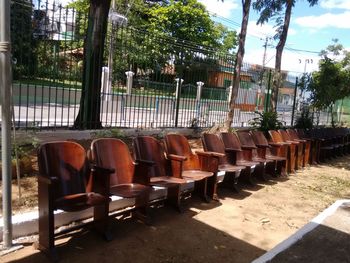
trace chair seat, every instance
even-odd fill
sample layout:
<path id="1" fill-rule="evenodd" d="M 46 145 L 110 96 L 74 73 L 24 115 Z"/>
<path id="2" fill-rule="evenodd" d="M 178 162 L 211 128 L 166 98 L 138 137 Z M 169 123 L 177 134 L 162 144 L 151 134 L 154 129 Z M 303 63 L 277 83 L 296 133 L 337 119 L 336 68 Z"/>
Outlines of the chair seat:
<path id="1" fill-rule="evenodd" d="M 242 159 L 241 161 L 237 161 L 237 165 L 247 166 L 254 167 L 257 165 L 259 165 L 259 162 L 243 161 Z"/>
<path id="2" fill-rule="evenodd" d="M 167 198 L 168 192 L 167 188 L 166 187 L 158 186 L 152 186 L 152 190 L 151 190 L 149 198 L 150 202 L 152 202 L 158 200 L 163 200 Z"/>
<path id="3" fill-rule="evenodd" d="M 272 161 L 264 158 L 257 157 L 253 157 L 253 161 L 255 162 L 266 163 L 266 162 L 270 162 Z"/>
<path id="4" fill-rule="evenodd" d="M 198 181 L 209 177 L 214 175 L 212 174 L 214 173 L 205 171 L 197 170 L 186 170 L 182 172 L 182 177 L 185 179 L 191 179 L 195 181 Z"/>
<path id="5" fill-rule="evenodd" d="M 69 195 L 65 195 L 64 197 L 56 199 L 55 201 L 55 205 L 56 209 L 61 209 L 61 210 L 69 212 L 83 210 L 95 205 L 102 204 L 107 201 L 109 201 L 109 198 L 100 194 L 92 192 L 88 193 L 81 193 Z"/>
<path id="6" fill-rule="evenodd" d="M 227 164 L 223 164 L 219 165 L 218 169 L 219 171 L 232 172 L 236 172 L 246 168 L 245 166 L 238 166 Z"/>
<path id="7" fill-rule="evenodd" d="M 111 194 L 119 196 L 126 198 L 130 198 L 139 196 L 151 191 L 151 188 L 148 186 L 143 185 L 134 183 L 129 183 L 131 184 L 120 184 L 113 186 L 111 186 L 110 191 Z"/>
<path id="8" fill-rule="evenodd" d="M 266 155 L 266 159 L 270 160 L 279 161 L 283 161 L 287 159 L 284 157 L 270 155 Z"/>
<path id="9" fill-rule="evenodd" d="M 194 188 L 194 180 L 190 179 L 186 179 L 173 177 L 169 176 L 160 176 L 158 177 L 152 177 L 151 180 L 151 184 L 153 185 L 166 187 L 166 188 L 172 185 L 177 184 L 175 185 L 180 185 L 180 191 L 188 191 Z"/>

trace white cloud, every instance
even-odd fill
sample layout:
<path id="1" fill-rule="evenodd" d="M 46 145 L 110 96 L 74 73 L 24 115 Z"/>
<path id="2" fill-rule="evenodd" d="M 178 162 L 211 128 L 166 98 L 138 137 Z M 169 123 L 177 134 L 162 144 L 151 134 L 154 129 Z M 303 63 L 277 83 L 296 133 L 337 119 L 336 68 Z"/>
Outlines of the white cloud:
<path id="1" fill-rule="evenodd" d="M 318 69 L 318 65 L 319 57 L 316 55 L 308 55 L 300 54 L 286 50 L 284 50 L 282 57 L 282 70 L 286 70 L 295 73 L 295 72 L 302 73 L 306 69 L 306 72 L 310 72 L 314 71 Z M 244 57 L 244 61 L 249 63 L 262 65 L 262 61 L 264 49 L 254 49 L 252 50 L 247 50 Z M 275 49 L 268 49 L 266 56 L 266 66 L 274 69 L 275 63 Z M 311 62 L 312 59 L 312 64 Z M 306 64 L 306 68 L 305 67 Z"/>
<path id="2" fill-rule="evenodd" d="M 276 33 L 276 28 L 275 30 L 274 25 L 268 24 L 258 25 L 257 26 L 256 21 L 249 21 L 247 32 L 248 35 L 257 37 L 264 38 L 267 36 L 269 37 L 273 37 Z M 290 35 L 294 35 L 298 32 L 297 31 L 291 28 L 289 28 L 288 33 L 289 37 Z"/>
<path id="3" fill-rule="evenodd" d="M 350 11 L 348 11 L 338 14 L 326 13 L 319 16 L 309 16 L 299 17 L 295 19 L 295 23 L 303 27 L 318 29 L 333 27 L 336 28 L 349 29 L 350 27 L 349 19 L 350 15 Z"/>
<path id="4" fill-rule="evenodd" d="M 236 1 L 237 0 L 227 0 L 223 1 L 219 0 L 199 0 L 200 3 L 204 4 L 209 12 L 216 14 L 225 18 L 229 18 L 232 12 L 232 10 L 239 8 L 239 6 Z"/>
<path id="5" fill-rule="evenodd" d="M 350 9 L 350 1 L 348 0 L 323 0 L 322 2 L 321 0 L 320 6 L 327 9 L 337 9 L 335 8 L 342 9 Z"/>

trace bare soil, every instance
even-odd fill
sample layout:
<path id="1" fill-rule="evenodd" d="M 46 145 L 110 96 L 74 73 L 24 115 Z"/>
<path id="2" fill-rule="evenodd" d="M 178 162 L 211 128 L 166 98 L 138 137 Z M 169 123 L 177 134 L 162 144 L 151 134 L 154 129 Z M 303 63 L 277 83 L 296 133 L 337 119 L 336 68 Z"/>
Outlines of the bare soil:
<path id="1" fill-rule="evenodd" d="M 63 262 L 191 262 L 250 262 L 266 252 L 295 232 L 337 199 L 350 199 L 350 155 L 329 162 L 325 165 L 314 166 L 298 172 L 286 178 L 277 178 L 253 187 L 242 185 L 242 191 L 238 194 L 223 188 L 219 188 L 220 202 L 203 203 L 198 199 L 194 198 L 189 201 L 187 211 L 181 215 L 169 207 L 165 207 L 154 210 L 155 221 L 153 226 L 147 226 L 133 219 L 117 220 L 113 223 L 114 240 L 107 243 L 94 232 L 83 230 L 68 236 L 61 237 L 57 240 L 58 250 Z M 47 258 L 31 246 L 36 237 L 27 237 L 17 241 L 25 245 L 23 249 L 0 258 L 0 262 L 47 262 Z M 33 176 L 23 179 L 22 186 L 26 185 L 24 193 L 26 202 L 31 205 L 18 206 L 14 203 L 15 211 L 26 211 L 36 205 L 36 184 Z M 200 147 L 199 141 L 193 141 L 193 145 Z M 16 184 L 12 189 L 16 197 Z"/>

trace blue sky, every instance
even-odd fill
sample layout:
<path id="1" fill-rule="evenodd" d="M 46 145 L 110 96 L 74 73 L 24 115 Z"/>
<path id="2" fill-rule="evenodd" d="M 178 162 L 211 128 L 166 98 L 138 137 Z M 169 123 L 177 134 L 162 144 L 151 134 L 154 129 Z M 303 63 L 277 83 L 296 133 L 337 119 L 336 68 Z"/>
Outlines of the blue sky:
<path id="1" fill-rule="evenodd" d="M 286 45 L 282 59 L 282 69 L 292 71 L 298 72 L 317 70 L 319 55 L 312 52 L 318 52 L 325 48 L 332 43 L 332 39 L 337 38 L 344 47 L 350 51 L 350 0 L 320 0 L 318 5 L 310 7 L 306 0 L 299 0 L 294 7 Z M 264 50 L 263 46 L 266 36 L 274 36 L 274 21 L 271 21 L 261 27 L 256 25 L 258 14 L 255 10 L 251 9 L 248 30 L 248 35 L 246 41 L 246 46 L 245 61 L 252 63 L 262 64 Z M 207 6 L 214 19 L 239 32 L 242 14 L 241 0 L 224 0 L 224 2 L 212 0 L 198 0 Z M 274 67 L 275 55 L 275 46 L 278 41 L 269 41 L 271 46 L 267 50 L 267 56 L 266 61 L 268 66 Z"/>

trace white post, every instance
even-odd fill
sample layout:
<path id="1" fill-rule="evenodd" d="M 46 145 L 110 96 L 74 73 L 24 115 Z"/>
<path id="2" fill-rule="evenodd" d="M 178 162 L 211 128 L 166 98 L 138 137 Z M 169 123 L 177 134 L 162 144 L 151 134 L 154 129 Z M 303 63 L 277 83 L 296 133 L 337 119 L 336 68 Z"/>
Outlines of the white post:
<path id="1" fill-rule="evenodd" d="M 229 90 L 229 92 L 228 99 L 227 99 L 230 104 L 230 102 L 232 94 L 232 90 L 233 88 L 231 84 L 228 88 Z"/>
<path id="2" fill-rule="evenodd" d="M 184 80 L 179 78 L 176 78 L 175 80 L 177 84 L 176 85 L 176 89 L 175 98 L 178 99 L 179 93 L 180 82 L 181 80 L 181 84 L 182 84 Z"/>
<path id="3" fill-rule="evenodd" d="M 127 81 L 126 83 L 127 89 L 127 94 L 130 95 L 131 95 L 133 82 L 133 77 L 135 73 L 131 71 L 129 71 L 125 72 L 125 73 L 127 77 Z"/>
<path id="4" fill-rule="evenodd" d="M 111 86 L 109 80 L 109 68 L 107 67 L 102 67 L 101 87 L 101 92 L 103 95 L 105 101 L 110 101 L 111 97 Z"/>
<path id="5" fill-rule="evenodd" d="M 2 119 L 1 124 L 1 146 L 2 152 L 1 157 L 2 167 L 2 201 L 3 223 L 3 247 L 7 249 L 12 247 L 12 217 L 11 194 L 11 108 L 10 104 L 11 98 L 11 85 L 12 81 L 11 70 L 11 54 L 10 21 L 10 0 L 0 0 L 0 86 L 1 108 L 1 115 Z"/>
<path id="6" fill-rule="evenodd" d="M 197 85 L 197 95 L 196 99 L 199 101 L 201 99 L 202 89 L 204 85 L 204 83 L 200 81 L 196 83 Z"/>

